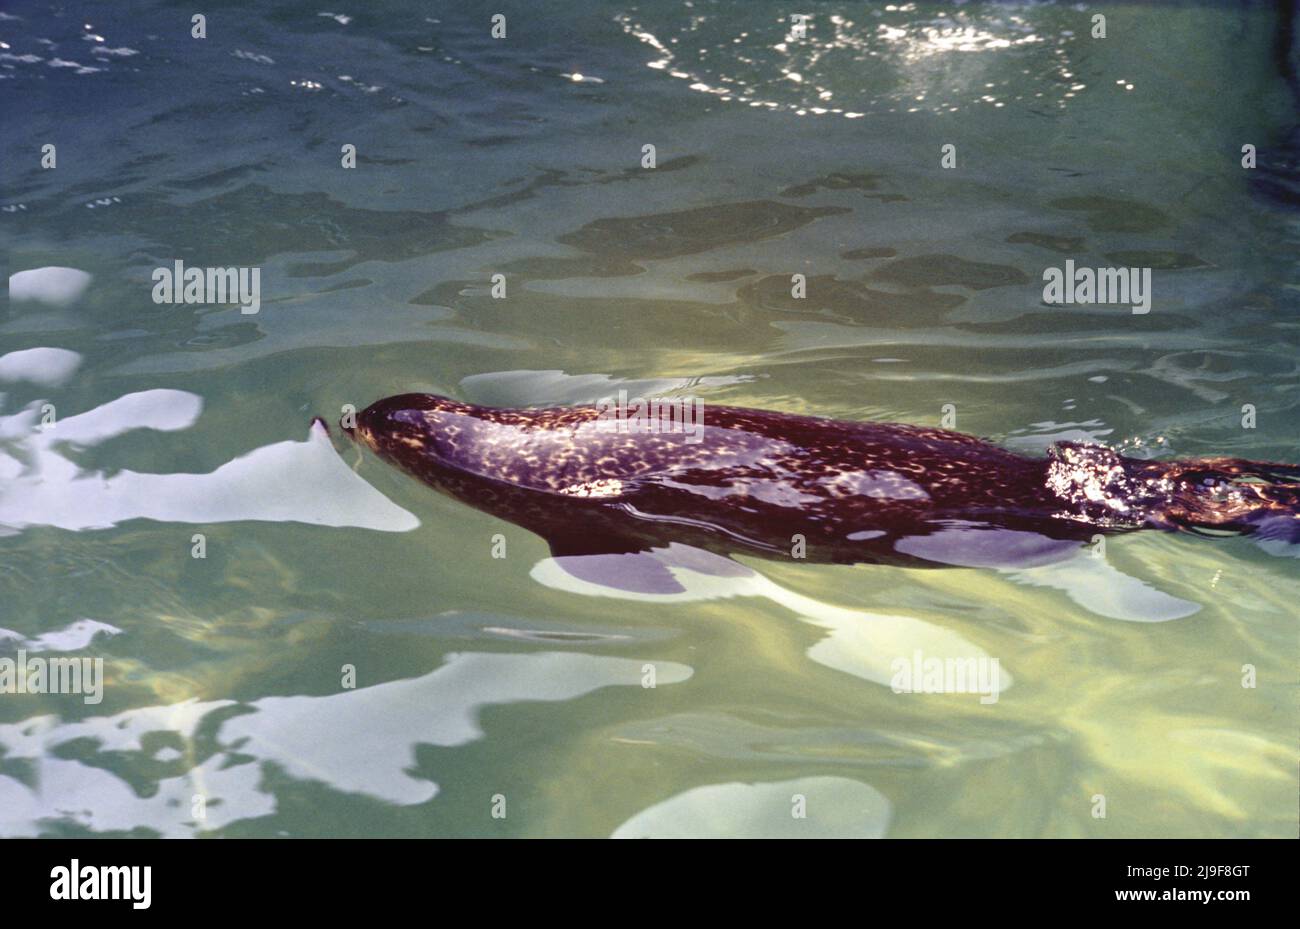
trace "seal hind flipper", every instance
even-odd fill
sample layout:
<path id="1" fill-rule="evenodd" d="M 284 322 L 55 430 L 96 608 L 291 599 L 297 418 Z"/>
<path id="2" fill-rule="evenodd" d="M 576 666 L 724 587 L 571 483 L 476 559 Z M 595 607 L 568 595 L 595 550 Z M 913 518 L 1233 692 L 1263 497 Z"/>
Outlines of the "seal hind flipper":
<path id="1" fill-rule="evenodd" d="M 1266 517 L 1256 524 L 1255 530 L 1251 535 L 1252 539 L 1258 542 L 1268 542 L 1300 547 L 1300 518 L 1292 514 L 1280 514 Z"/>

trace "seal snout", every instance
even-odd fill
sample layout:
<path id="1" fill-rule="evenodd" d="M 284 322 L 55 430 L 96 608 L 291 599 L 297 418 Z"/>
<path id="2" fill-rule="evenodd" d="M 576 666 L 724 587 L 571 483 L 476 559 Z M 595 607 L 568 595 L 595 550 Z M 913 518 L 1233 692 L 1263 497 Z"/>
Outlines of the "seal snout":
<path id="1" fill-rule="evenodd" d="M 355 442 L 374 448 L 370 414 L 373 406 L 359 412 L 349 412 L 342 416 L 339 422 L 339 426 L 348 437 Z"/>
<path id="2" fill-rule="evenodd" d="M 349 438 L 355 442 L 374 449 L 375 445 L 373 433 L 366 419 L 367 410 L 359 413 L 346 415 L 340 421 L 340 427 Z"/>
<path id="3" fill-rule="evenodd" d="M 425 399 L 420 395 L 399 395 L 378 400 L 359 412 L 349 414 L 340 421 L 341 428 L 355 441 L 381 454 L 411 428 L 409 420 L 411 409 L 416 405 L 412 402 Z"/>

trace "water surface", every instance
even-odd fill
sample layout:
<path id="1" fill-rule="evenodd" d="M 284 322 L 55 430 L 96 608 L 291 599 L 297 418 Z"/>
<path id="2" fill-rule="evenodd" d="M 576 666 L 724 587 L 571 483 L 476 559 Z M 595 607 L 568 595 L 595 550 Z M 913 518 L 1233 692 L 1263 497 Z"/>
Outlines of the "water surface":
<path id="1" fill-rule="evenodd" d="M 666 0 L 637 4 L 269 4 L 208 7 L 206 40 L 190 38 L 189 8 L 134 0 L 106 5 L 17 3 L 0 20 L 8 271 L 73 268 L 11 295 L 0 320 L 0 652 L 103 657 L 103 703 L 71 695 L 0 694 L 0 834 L 197 836 L 434 835 L 1292 836 L 1297 826 L 1296 678 L 1300 592 L 1295 547 L 1148 533 L 1109 539 L 1104 556 L 1031 571 L 849 567 L 744 560 L 755 574 L 662 602 L 569 584 L 548 570 L 544 540 L 435 493 L 307 425 L 392 393 L 424 390 L 502 406 L 589 402 L 623 389 L 803 413 L 937 425 L 951 403 L 958 429 L 1034 454 L 1058 439 L 1105 441 L 1136 455 L 1300 458 L 1296 213 L 1284 196 L 1295 102 L 1273 55 L 1274 13 L 1263 5 L 1106 4 L 1107 38 L 1090 37 L 1092 9 L 1059 4 L 815 4 L 801 40 L 784 4 Z M 1011 684 L 990 704 L 971 694 L 897 694 L 880 682 L 882 655 L 955 645 L 998 659 Z M 1065 262 L 1152 267 L 1153 309 L 1043 305 L 1041 274 Z M 180 259 L 190 266 L 260 266 L 262 310 L 153 303 L 151 273 Z M 1261 169 L 1242 169 L 1241 145 L 1257 145 Z M 55 431 L 38 430 L 43 403 L 57 411 Z M 57 145 L 57 168 L 39 168 L 43 144 Z M 807 299 L 790 296 L 793 273 L 807 276 Z M 357 168 L 340 167 L 342 145 L 357 146 Z M 507 15 L 506 39 L 489 34 L 495 12 Z M 507 298 L 493 299 L 491 275 L 505 274 Z M 955 145 L 957 168 L 939 167 L 944 144 Z"/>

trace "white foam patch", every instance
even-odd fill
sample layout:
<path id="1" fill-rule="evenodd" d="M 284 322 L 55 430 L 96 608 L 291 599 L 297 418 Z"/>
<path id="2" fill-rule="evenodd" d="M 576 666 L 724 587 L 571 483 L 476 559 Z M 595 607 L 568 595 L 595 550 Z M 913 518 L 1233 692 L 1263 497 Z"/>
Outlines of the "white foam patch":
<path id="1" fill-rule="evenodd" d="M 658 559 L 683 589 L 673 593 L 644 593 L 577 578 L 555 558 L 542 559 L 530 572 L 533 579 L 549 587 L 572 593 L 668 604 L 746 596 L 764 597 L 791 610 L 800 620 L 828 631 L 827 635 L 808 649 L 807 657 L 822 665 L 883 686 L 891 686 L 896 674 L 896 661 L 910 662 L 918 649 L 928 658 L 990 662 L 987 653 L 952 630 L 912 617 L 838 607 L 787 589 L 733 560 L 679 544 L 667 549 L 656 549 L 640 557 Z M 1012 676 L 1002 669 L 994 685 L 998 693 L 1012 685 Z M 566 561 L 577 560 L 584 556 L 567 556 Z"/>
<path id="2" fill-rule="evenodd" d="M 1119 620 L 1150 623 L 1171 621 L 1195 614 L 1201 609 L 1200 605 L 1158 590 L 1140 579 L 1123 573 L 1100 557 L 1081 553 L 1077 557 L 1065 562 L 1006 572 L 1012 581 L 1028 586 L 1045 587 L 1061 590 L 1076 604 L 1098 615 Z"/>
<path id="3" fill-rule="evenodd" d="M 892 809 L 889 799 L 868 784 L 840 777 L 809 777 L 789 781 L 752 784 L 734 782 L 708 785 L 688 790 L 634 815 L 615 830 L 611 838 L 882 838 L 887 832 Z M 801 819 L 792 815 L 793 804 L 801 800 L 804 814 Z"/>
<path id="4" fill-rule="evenodd" d="M 643 660 L 560 652 L 516 654 L 458 653 L 427 675 L 321 696 L 266 697 L 248 704 L 219 700 L 146 707 L 64 723 L 49 715 L 0 726 L 0 756 L 25 760 L 33 776 L 22 779 L 0 772 L 0 836 L 34 836 L 49 832 L 53 823 L 72 823 L 96 831 L 148 828 L 168 837 L 187 836 L 275 812 L 275 798 L 263 785 L 264 766 L 270 762 L 293 777 L 402 806 L 426 802 L 438 794 L 438 785 L 416 771 L 416 745 L 461 746 L 485 737 L 479 718 L 485 707 L 530 702 L 562 702 L 611 686 L 641 687 Z M 109 755 L 143 754 L 146 735 L 169 731 L 189 742 L 209 717 L 213 731 L 204 735 L 215 752 L 184 774 L 160 779 L 141 792 L 111 773 L 122 761 Z M 676 684 L 692 677 L 691 667 L 673 662 L 656 662 L 656 685 Z M 92 755 L 76 760 L 57 757 L 59 747 L 76 740 L 95 746 Z M 191 797 L 198 792 L 206 796 L 207 819 L 198 823 L 191 819 Z M 227 715 L 232 706 L 249 710 L 241 715 Z"/>
<path id="5" fill-rule="evenodd" d="M 337 527 L 347 526 L 394 532 L 410 531 L 420 525 L 417 517 L 388 500 L 350 469 L 334 449 L 323 426 L 314 425 L 305 441 L 285 441 L 257 448 L 207 473 L 141 473 L 123 469 L 112 474 L 84 469 L 66 456 L 68 448 L 92 446 L 140 427 L 169 432 L 182 430 L 195 423 L 203 403 L 198 396 L 182 391 L 159 389 L 126 395 L 90 411 L 55 421 L 49 428 L 41 429 L 38 405 L 0 419 L 0 525 L 15 529 L 43 525 L 72 530 L 104 529 L 132 519 L 198 524 L 251 520 L 296 522 Z"/>
<path id="6" fill-rule="evenodd" d="M 28 382 L 44 387 L 54 387 L 65 383 L 81 364 L 82 357 L 79 353 L 64 349 L 48 347 L 39 347 L 8 353 L 0 357 L 0 382 Z"/>
<path id="7" fill-rule="evenodd" d="M 79 269 L 56 266 L 50 266 L 16 272 L 8 277 L 10 301 L 33 301 L 55 306 L 66 306 L 76 301 L 84 292 L 92 280 L 92 275 Z"/>
<path id="8" fill-rule="evenodd" d="M 64 652 L 81 650 L 88 646 L 97 635 L 110 636 L 120 634 L 122 630 L 109 624 L 90 619 L 81 619 L 60 630 L 55 630 L 33 638 L 29 638 L 11 630 L 0 628 L 0 648 L 5 647 L 25 650 L 29 652 Z"/>
<path id="9" fill-rule="evenodd" d="M 218 755 L 185 774 L 156 781 L 152 794 L 142 797 L 132 785 L 102 769 L 89 767 L 76 761 L 46 757 L 35 763 L 40 788 L 36 789 L 0 775 L 0 833 L 8 837 L 34 837 L 50 833 L 53 823 L 72 824 L 96 832 L 127 832 L 138 829 L 152 829 L 165 838 L 189 837 L 203 831 L 220 829 L 235 821 L 269 815 L 276 809 L 274 797 L 258 790 L 264 774 L 254 763 L 226 767 L 225 757 Z M 198 823 L 189 818 L 195 795 L 206 797 L 205 819 Z"/>

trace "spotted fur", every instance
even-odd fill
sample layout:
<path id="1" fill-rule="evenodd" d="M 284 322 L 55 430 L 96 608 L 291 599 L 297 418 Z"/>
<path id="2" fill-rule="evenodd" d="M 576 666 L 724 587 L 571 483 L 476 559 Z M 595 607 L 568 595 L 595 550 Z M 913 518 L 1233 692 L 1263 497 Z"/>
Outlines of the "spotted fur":
<path id="1" fill-rule="evenodd" d="M 1250 530 L 1263 515 L 1285 517 L 1292 534 L 1299 510 L 1296 493 L 1300 469 L 1224 458 L 1202 462 L 1147 462 L 1127 459 L 1102 446 L 1058 443 L 1046 459 L 1028 458 L 958 432 L 892 423 L 853 422 L 721 406 L 705 407 L 701 439 L 693 444 L 684 433 L 635 433 L 613 429 L 598 406 L 501 410 L 419 393 L 383 399 L 359 414 L 353 437 L 422 480 L 462 500 L 540 533 L 559 551 L 628 551 L 676 540 L 715 550 L 788 555 L 800 536 L 812 561 L 916 563 L 896 543 L 958 526 L 1031 532 L 1053 539 L 1086 540 L 1096 533 L 1151 527 Z M 989 534 L 966 534 L 983 545 Z"/>

